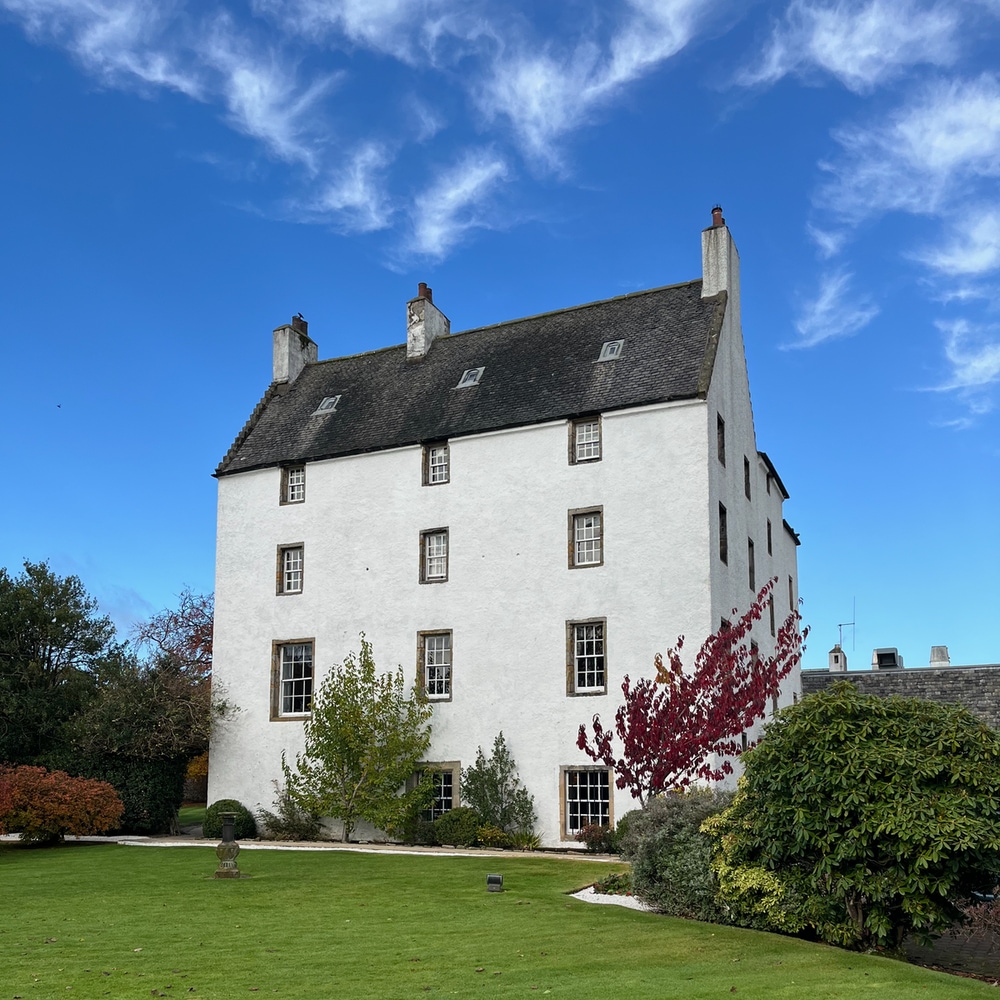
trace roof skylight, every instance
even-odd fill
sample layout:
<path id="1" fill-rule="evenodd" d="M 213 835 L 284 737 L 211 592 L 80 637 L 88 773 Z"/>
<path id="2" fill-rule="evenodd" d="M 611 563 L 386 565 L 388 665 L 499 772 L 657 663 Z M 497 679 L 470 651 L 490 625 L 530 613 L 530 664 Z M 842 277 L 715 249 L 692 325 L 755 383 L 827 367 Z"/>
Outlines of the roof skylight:
<path id="1" fill-rule="evenodd" d="M 341 398 L 341 394 L 335 396 L 325 397 L 320 403 L 315 411 L 310 415 L 320 415 L 335 412 L 338 404 Z"/>
<path id="2" fill-rule="evenodd" d="M 478 385 L 485 370 L 485 366 L 466 370 L 463 374 L 456 388 L 464 388 Z"/>
<path id="3" fill-rule="evenodd" d="M 622 355 L 624 346 L 624 340 L 608 341 L 603 344 L 598 361 L 600 362 L 614 360 Z"/>

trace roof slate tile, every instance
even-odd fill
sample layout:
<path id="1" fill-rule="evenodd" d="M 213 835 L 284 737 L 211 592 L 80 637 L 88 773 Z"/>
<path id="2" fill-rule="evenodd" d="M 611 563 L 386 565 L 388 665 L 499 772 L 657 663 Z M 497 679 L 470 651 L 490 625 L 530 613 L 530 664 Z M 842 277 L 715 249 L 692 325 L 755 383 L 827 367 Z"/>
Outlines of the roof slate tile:
<path id="1" fill-rule="evenodd" d="M 700 279 L 455 334 L 435 340 L 425 358 L 407 362 L 405 345 L 308 364 L 288 388 L 273 385 L 217 469 L 217 475 L 414 444 L 665 401 L 698 397 L 706 392 L 726 299 L 725 292 L 702 300 Z M 624 339 L 622 357 L 598 363 L 603 342 Z M 465 370 L 486 367 L 478 386 L 455 389 Z M 342 396 L 336 412 L 312 416 L 324 396 Z"/>

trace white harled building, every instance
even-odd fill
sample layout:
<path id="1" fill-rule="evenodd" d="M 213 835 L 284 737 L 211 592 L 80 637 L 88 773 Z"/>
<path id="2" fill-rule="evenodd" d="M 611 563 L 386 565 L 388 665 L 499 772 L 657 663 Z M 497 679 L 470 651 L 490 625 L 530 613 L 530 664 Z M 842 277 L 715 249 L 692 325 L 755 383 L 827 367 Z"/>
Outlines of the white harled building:
<path id="1" fill-rule="evenodd" d="M 623 676 L 653 673 L 653 658 L 684 634 L 689 656 L 734 608 L 745 609 L 768 577 L 778 577 L 771 615 L 758 624 L 755 638 L 764 653 L 797 598 L 796 535 L 783 518 L 784 485 L 755 438 L 740 318 L 739 257 L 719 208 L 702 234 L 702 278 L 455 334 L 424 284 L 406 307 L 406 344 L 322 362 L 301 317 L 274 331 L 274 379 L 217 470 L 219 487 L 214 677 L 241 712 L 213 734 L 208 796 L 271 808 L 283 750 L 294 760 L 316 679 L 357 647 L 365 631 L 381 668 L 403 667 L 434 703 L 431 766 L 439 771 L 436 813 L 461 803 L 460 771 L 502 731 L 535 802 L 544 846 L 578 846 L 573 835 L 584 823 L 612 823 L 636 803 L 576 747 L 577 728 L 597 713 L 612 724 Z M 782 705 L 800 688 L 797 671 L 786 680 Z"/>

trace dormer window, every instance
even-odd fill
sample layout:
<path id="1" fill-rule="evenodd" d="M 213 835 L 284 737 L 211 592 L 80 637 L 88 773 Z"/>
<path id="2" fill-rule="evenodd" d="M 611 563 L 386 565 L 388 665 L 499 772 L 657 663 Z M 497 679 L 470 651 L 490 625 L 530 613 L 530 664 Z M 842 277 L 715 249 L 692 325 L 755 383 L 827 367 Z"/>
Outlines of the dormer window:
<path id="1" fill-rule="evenodd" d="M 341 398 L 341 394 L 336 396 L 326 397 L 322 400 L 312 415 L 317 415 L 331 413 L 335 412 L 338 404 Z"/>
<path id="2" fill-rule="evenodd" d="M 608 341 L 603 344 L 598 361 L 601 362 L 614 360 L 622 355 L 624 346 L 624 340 Z"/>
<path id="3" fill-rule="evenodd" d="M 480 367 L 471 369 L 465 371 L 456 388 L 461 388 L 472 387 L 478 385 L 485 370 L 485 367 Z"/>

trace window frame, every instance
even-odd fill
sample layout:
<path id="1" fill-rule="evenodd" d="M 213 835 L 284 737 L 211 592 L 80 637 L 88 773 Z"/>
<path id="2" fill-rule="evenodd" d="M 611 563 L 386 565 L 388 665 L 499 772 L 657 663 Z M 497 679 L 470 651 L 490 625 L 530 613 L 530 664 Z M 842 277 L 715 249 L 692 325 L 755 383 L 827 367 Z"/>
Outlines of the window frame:
<path id="1" fill-rule="evenodd" d="M 279 505 L 285 505 L 305 503 L 306 469 L 305 464 L 281 466 L 279 494 Z M 295 499 L 291 499 L 290 492 L 293 486 L 301 486 L 301 496 Z M 301 472 L 301 483 L 291 483 L 291 474 Z"/>
<path id="2" fill-rule="evenodd" d="M 419 541 L 419 583 L 424 584 L 434 584 L 443 583 L 448 581 L 450 565 L 450 535 L 448 526 L 426 529 L 420 532 Z M 428 571 L 429 561 L 432 557 L 429 552 L 429 539 L 443 535 L 445 545 L 444 558 L 444 574 L 439 576 L 431 576 Z"/>
<path id="3" fill-rule="evenodd" d="M 578 818 L 583 820 L 577 827 L 571 827 L 572 813 L 570 794 L 571 776 L 584 774 L 603 776 L 604 787 L 599 780 L 597 788 L 602 791 L 605 786 L 607 793 L 603 800 L 604 808 L 598 810 L 598 823 L 604 818 L 601 814 L 605 814 L 609 830 L 614 824 L 614 797 L 613 790 L 614 784 L 611 768 L 593 768 L 574 766 L 562 766 L 560 770 L 560 826 L 562 840 L 575 840 L 576 835 L 582 827 L 594 821 L 593 809 L 589 810 L 586 818 L 581 817 L 579 809 L 575 810 Z M 576 799 L 575 802 L 594 801 L 588 798 L 587 800 Z M 597 802 L 599 806 L 602 800 L 598 798 Z"/>
<path id="4" fill-rule="evenodd" d="M 451 778 L 452 794 L 450 808 L 437 813 L 437 817 L 433 815 L 437 811 L 433 803 L 428 810 L 422 810 L 419 818 L 432 821 L 447 812 L 460 806 L 461 802 L 460 792 L 461 766 L 461 761 L 446 761 L 442 762 L 420 762 L 413 776 L 412 785 L 414 787 L 419 784 L 425 774 L 429 772 L 435 774 L 448 774 Z"/>
<path id="5" fill-rule="evenodd" d="M 717 457 L 720 464 L 725 468 L 726 462 L 725 420 L 719 412 L 717 412 L 716 439 Z"/>
<path id="6" fill-rule="evenodd" d="M 453 697 L 454 665 L 454 646 L 453 631 L 449 629 L 420 630 L 417 634 L 417 689 L 422 692 L 429 702 L 451 702 Z M 427 639 L 448 636 L 448 657 L 446 682 L 447 690 L 445 694 L 431 693 L 428 688 L 427 669 Z"/>
<path id="7" fill-rule="evenodd" d="M 304 589 L 304 542 L 297 542 L 278 545 L 276 559 L 276 596 L 293 596 L 302 594 Z M 299 554 L 299 564 L 298 568 L 299 582 L 299 589 L 290 589 L 286 586 L 287 578 L 286 557 L 297 550 Z"/>
<path id="8" fill-rule="evenodd" d="M 748 536 L 747 541 L 748 584 L 751 591 L 756 595 L 756 578 L 755 555 L 755 549 L 753 539 Z"/>
<path id="9" fill-rule="evenodd" d="M 766 521 L 767 554 L 773 557 L 773 540 L 772 523 L 769 517 Z"/>
<path id="10" fill-rule="evenodd" d="M 315 661 L 315 637 L 284 640 L 276 640 L 272 642 L 271 696 L 270 713 L 270 721 L 301 721 L 311 716 L 311 703 L 316 684 Z M 308 697 L 310 709 L 297 712 L 293 711 L 285 712 L 282 707 L 284 702 L 284 684 L 303 680 L 307 678 L 284 678 L 283 673 L 284 661 L 283 650 L 298 646 L 309 646 L 309 690 L 307 695 L 297 697 Z"/>
<path id="11" fill-rule="evenodd" d="M 607 642 L 607 620 L 604 616 L 592 618 L 570 620 L 566 621 L 566 663 L 567 695 L 573 697 L 587 697 L 607 694 L 608 669 L 607 664 L 608 649 Z M 601 645 L 600 659 L 602 660 L 600 669 L 602 678 L 601 684 L 589 687 L 579 685 L 579 676 L 577 646 L 577 629 L 590 626 L 601 627 L 600 641 Z M 595 657 L 599 654 L 588 654 Z M 588 641 L 585 637 L 584 642 Z"/>
<path id="12" fill-rule="evenodd" d="M 447 440 L 427 442 L 422 448 L 422 486 L 433 486 L 444 485 L 450 482 L 450 447 Z M 434 479 L 435 466 L 433 462 L 434 452 L 442 448 L 444 452 L 444 478 Z"/>
<path id="13" fill-rule="evenodd" d="M 476 367 L 464 370 L 459 382 L 454 389 L 462 389 L 475 387 L 480 384 L 485 371 L 485 366 Z"/>
<path id="14" fill-rule="evenodd" d="M 601 414 L 572 419 L 569 423 L 569 464 L 573 465 L 580 464 L 588 464 L 601 461 L 603 457 L 603 430 Z M 592 424 L 596 425 L 597 433 L 596 438 L 597 454 L 584 457 L 580 457 L 579 450 L 580 450 L 579 433 L 580 428 Z M 588 444 L 593 442 L 584 442 Z"/>
<path id="15" fill-rule="evenodd" d="M 617 360 L 623 356 L 624 350 L 625 338 L 603 342 L 597 363 L 602 363 Z"/>
<path id="16" fill-rule="evenodd" d="M 720 500 L 718 515 L 719 539 L 719 556 L 720 560 L 723 564 L 728 566 L 728 511 L 724 504 Z"/>
<path id="17" fill-rule="evenodd" d="M 568 560 L 570 569 L 585 569 L 604 565 L 605 543 L 605 526 L 603 514 L 603 505 L 572 509 L 568 511 Z M 598 543 L 599 559 L 585 562 L 578 562 L 576 558 L 577 549 L 576 526 L 577 519 L 595 516 L 599 519 L 598 528 L 599 532 Z M 595 539 L 583 539 L 584 543 Z"/>
<path id="18" fill-rule="evenodd" d="M 751 466 L 749 458 L 744 455 L 744 493 L 747 500 L 752 502 L 751 470 Z"/>

